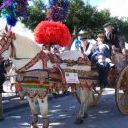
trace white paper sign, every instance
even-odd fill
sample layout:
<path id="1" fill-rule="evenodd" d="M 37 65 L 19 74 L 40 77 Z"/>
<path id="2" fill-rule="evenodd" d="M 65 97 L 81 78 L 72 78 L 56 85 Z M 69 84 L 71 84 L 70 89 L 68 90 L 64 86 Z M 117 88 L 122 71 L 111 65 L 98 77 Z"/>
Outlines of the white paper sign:
<path id="1" fill-rule="evenodd" d="M 78 74 L 77 73 L 65 72 L 65 78 L 67 83 L 80 83 L 78 78 Z"/>

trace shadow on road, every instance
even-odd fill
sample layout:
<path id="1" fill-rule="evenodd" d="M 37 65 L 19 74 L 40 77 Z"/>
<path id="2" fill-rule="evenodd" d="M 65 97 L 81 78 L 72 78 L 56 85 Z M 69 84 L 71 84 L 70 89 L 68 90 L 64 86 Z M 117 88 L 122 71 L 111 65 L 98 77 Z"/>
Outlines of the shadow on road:
<path id="1" fill-rule="evenodd" d="M 119 112 L 116 106 L 114 94 L 114 93 L 115 92 L 107 94 L 107 93 L 102 96 L 100 100 L 98 105 L 96 107 L 90 108 L 88 109 L 89 116 L 88 118 L 84 120 L 84 123 L 80 125 L 76 125 L 74 124 L 75 118 L 79 108 L 79 105 L 75 98 L 72 95 L 58 98 L 53 98 L 49 103 L 49 111 L 50 127 L 48 128 L 127 128 L 128 126 L 127 122 L 128 118 L 127 116 L 124 116 L 120 113 Z M 6 117 L 5 121 L 1 122 L 0 123 L 0 128 L 30 128 L 31 117 L 31 113 L 28 107 L 24 107 L 24 108 L 11 112 L 6 115 Z M 40 114 L 39 116 L 39 120 L 38 124 L 39 128 L 41 128 L 42 127 L 41 116 Z"/>

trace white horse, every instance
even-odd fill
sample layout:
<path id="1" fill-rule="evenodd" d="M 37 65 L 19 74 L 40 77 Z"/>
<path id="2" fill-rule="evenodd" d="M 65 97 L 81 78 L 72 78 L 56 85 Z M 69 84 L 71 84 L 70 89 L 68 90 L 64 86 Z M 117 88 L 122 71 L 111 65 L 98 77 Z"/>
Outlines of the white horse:
<path id="1" fill-rule="evenodd" d="M 5 34 L 6 35 L 2 36 L 0 43 L 1 43 L 1 46 L 5 46 L 5 45 L 2 44 L 6 44 L 6 46 L 7 47 L 3 47 L 0 54 L 5 58 L 11 58 L 11 59 L 13 62 L 16 69 L 16 70 L 23 71 L 28 71 L 36 69 L 46 69 L 53 68 L 53 66 L 56 66 L 56 63 L 53 64 L 49 59 L 47 61 L 47 52 L 45 55 L 44 53 L 49 51 L 40 52 L 42 51 L 41 47 L 35 44 L 33 40 L 32 40 L 27 37 L 16 34 L 12 36 Z M 79 120 L 78 123 L 83 121 L 84 116 L 87 116 L 84 114 L 87 114 L 87 108 L 89 103 L 91 102 L 90 99 L 92 100 L 92 86 L 91 88 L 92 83 L 91 80 L 85 80 L 81 79 L 80 82 L 81 87 L 77 88 L 77 90 L 75 90 L 77 95 L 76 96 L 80 103 L 80 111 L 79 111 L 77 119 Z M 35 128 L 37 127 L 38 115 L 38 113 L 36 101 L 38 101 L 40 110 L 42 117 L 43 128 L 48 128 L 48 106 L 47 95 L 44 96 L 43 99 L 39 97 L 35 97 L 33 98 L 29 96 L 26 96 L 29 103 L 30 107 L 33 117 L 32 123 L 32 127 Z M 84 58 L 83 54 L 78 51 L 70 52 L 72 51 L 66 51 L 68 52 L 63 52 L 60 56 L 62 60 L 74 60 L 76 63 L 78 59 L 79 58 Z M 64 69 L 84 71 L 88 73 L 91 71 L 91 67 L 90 65 L 78 66 L 78 64 L 77 64 L 73 66 L 67 66 L 66 63 L 65 61 L 64 63 L 60 64 L 60 67 L 63 71 Z M 6 42 L 7 43 L 9 44 L 7 46 Z M 21 94 L 20 91 L 19 94 Z"/>
<path id="2" fill-rule="evenodd" d="M 6 59 L 9 58 L 12 60 L 16 70 L 18 70 L 26 65 L 33 58 L 41 51 L 41 48 L 33 42 L 34 41 L 26 37 L 16 34 L 12 36 L 12 34 L 10 37 L 10 33 L 2 33 L 1 39 L 0 42 L 1 48 L 0 53 L 2 57 Z M 47 96 L 43 99 L 43 103 L 41 98 L 38 98 L 36 97 L 33 99 L 28 96 L 26 96 L 27 100 L 28 100 L 33 117 L 32 120 L 32 127 L 35 128 L 38 126 L 36 124 L 38 120 L 38 111 L 36 103 L 36 101 L 38 101 L 40 109 L 41 114 L 43 118 L 42 120 L 43 126 L 43 128 L 47 128 L 48 126 L 48 107 Z M 40 59 L 39 62 L 36 63 L 28 69 L 26 69 L 26 70 L 41 69 L 42 69 L 42 64 Z M 21 92 L 20 91 L 19 93 L 22 98 L 23 96 Z M 12 75 L 14 75 L 15 77 L 14 71 Z M 16 56 L 14 55 L 16 52 Z M 12 43 L 13 41 L 13 45 Z"/>

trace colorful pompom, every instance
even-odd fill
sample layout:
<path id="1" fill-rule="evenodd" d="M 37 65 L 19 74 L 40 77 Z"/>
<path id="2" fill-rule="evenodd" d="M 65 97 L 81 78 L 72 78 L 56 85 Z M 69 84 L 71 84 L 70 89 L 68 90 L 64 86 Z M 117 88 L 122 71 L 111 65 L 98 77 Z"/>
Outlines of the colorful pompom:
<path id="1" fill-rule="evenodd" d="M 61 46 L 66 46 L 70 45 L 71 41 L 71 35 L 69 31 L 69 30 L 66 25 L 60 22 L 48 21 L 43 21 L 39 23 L 35 29 L 34 35 L 35 37 L 35 41 L 40 44 L 47 44 L 52 45 L 57 44 Z"/>
<path id="2" fill-rule="evenodd" d="M 25 17 L 27 16 L 28 6 L 28 0 L 3 0 L 2 5 L 0 8 L 1 12 L 1 16 L 6 18 L 7 22 L 8 25 L 15 26 L 17 21 L 19 17 Z"/>
<path id="3" fill-rule="evenodd" d="M 67 0 L 49 0 L 49 6 L 48 4 L 49 8 L 48 6 L 47 20 L 60 21 L 65 21 L 68 15 L 69 1 Z M 50 11 L 50 16 L 49 14 Z"/>
<path id="4" fill-rule="evenodd" d="M 15 26 L 17 22 L 17 19 L 13 17 L 9 16 L 6 17 L 7 23 L 8 25 Z"/>

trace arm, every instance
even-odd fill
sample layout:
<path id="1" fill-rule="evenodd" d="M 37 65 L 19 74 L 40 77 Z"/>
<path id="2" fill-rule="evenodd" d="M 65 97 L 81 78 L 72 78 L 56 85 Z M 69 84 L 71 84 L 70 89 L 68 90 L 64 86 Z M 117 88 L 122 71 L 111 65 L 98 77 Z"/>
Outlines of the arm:
<path id="1" fill-rule="evenodd" d="M 85 55 L 89 56 L 92 52 L 92 51 L 94 48 L 93 44 L 90 43 L 88 48 L 87 49 L 84 53 Z"/>

